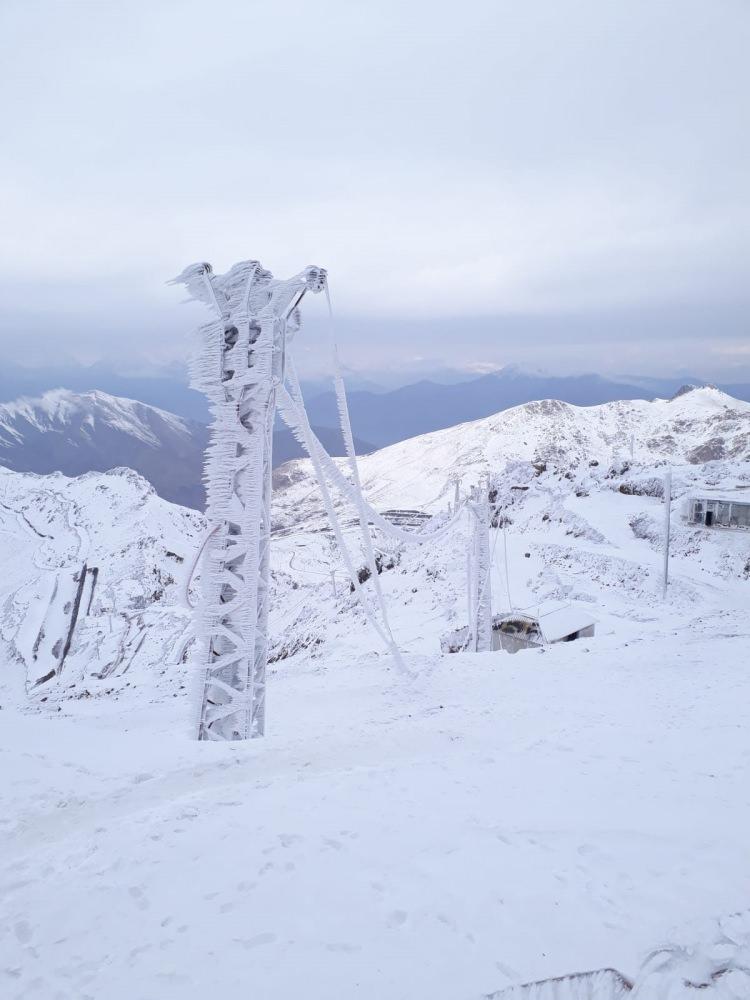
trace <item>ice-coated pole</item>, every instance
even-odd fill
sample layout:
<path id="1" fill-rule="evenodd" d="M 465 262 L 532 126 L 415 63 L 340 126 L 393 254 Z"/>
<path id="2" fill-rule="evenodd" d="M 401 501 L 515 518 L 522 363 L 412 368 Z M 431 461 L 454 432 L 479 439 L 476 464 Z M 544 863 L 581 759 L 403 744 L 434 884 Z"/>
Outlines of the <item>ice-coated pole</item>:
<path id="1" fill-rule="evenodd" d="M 669 562 L 670 530 L 672 474 L 670 469 L 664 476 L 665 529 L 664 544 L 663 588 L 663 598 L 666 598 L 668 584 Z"/>

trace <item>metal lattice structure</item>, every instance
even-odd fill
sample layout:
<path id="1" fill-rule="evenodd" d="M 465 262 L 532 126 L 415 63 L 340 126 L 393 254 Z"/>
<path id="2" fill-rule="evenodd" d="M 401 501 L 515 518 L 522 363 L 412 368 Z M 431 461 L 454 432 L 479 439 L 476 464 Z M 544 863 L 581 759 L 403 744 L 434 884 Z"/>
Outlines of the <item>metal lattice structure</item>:
<path id="1" fill-rule="evenodd" d="M 277 280 L 256 261 L 237 263 L 224 275 L 215 275 L 209 263 L 190 265 L 174 282 L 186 284 L 191 296 L 212 308 L 216 318 L 199 329 L 201 347 L 191 366 L 191 385 L 208 396 L 212 418 L 204 472 L 207 494 L 207 517 L 211 532 L 206 545 L 202 566 L 202 598 L 196 610 L 196 667 L 199 673 L 200 697 L 199 740 L 239 740 L 264 735 L 266 672 L 268 653 L 269 572 L 271 505 L 272 440 L 277 389 L 284 381 L 287 342 L 300 326 L 298 306 L 306 291 L 320 292 L 326 285 L 326 271 L 312 266 L 289 280 Z"/>

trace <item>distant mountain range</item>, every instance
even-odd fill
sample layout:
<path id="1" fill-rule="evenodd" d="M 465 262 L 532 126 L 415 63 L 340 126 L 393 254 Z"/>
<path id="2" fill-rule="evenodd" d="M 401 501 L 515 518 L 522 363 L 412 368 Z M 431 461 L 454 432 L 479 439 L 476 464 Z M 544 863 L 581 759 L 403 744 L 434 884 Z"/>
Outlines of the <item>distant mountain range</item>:
<path id="1" fill-rule="evenodd" d="M 144 402 L 96 390 L 77 393 L 66 387 L 0 404 L 0 465 L 19 471 L 45 474 L 58 471 L 70 476 L 122 467 L 132 468 L 149 480 L 162 498 L 201 510 L 205 504 L 202 480 L 203 455 L 208 433 L 206 423 Z M 511 367 L 467 381 L 444 384 L 426 380 L 389 391 L 354 390 L 348 395 L 357 452 L 361 455 L 423 434 L 490 417 L 517 406 L 539 400 L 552 399 L 579 406 L 591 406 L 623 400 L 670 398 L 680 388 L 681 379 L 658 379 L 629 376 L 620 381 L 596 375 L 553 376 Z M 315 393 L 315 385 L 307 385 L 307 407 L 312 426 L 331 455 L 344 453 L 333 392 Z M 191 392 L 176 377 L 161 379 L 122 378 L 140 392 L 148 386 L 151 397 L 164 395 L 185 402 Z M 279 425 L 274 434 L 274 467 L 304 456 L 301 448 L 288 429 Z M 750 400 L 750 385 L 720 386 L 735 399 Z"/>
<path id="2" fill-rule="evenodd" d="M 706 384 L 700 379 L 659 379 L 631 377 L 627 380 L 616 380 L 593 374 L 558 376 L 529 372 L 514 366 L 461 383 L 441 384 L 426 380 L 385 393 L 359 391 L 349 392 L 349 405 L 353 427 L 356 433 L 379 448 L 422 434 L 490 416 L 518 405 L 539 400 L 552 399 L 580 406 L 589 406 L 630 399 L 670 398 L 686 381 L 698 385 Z M 307 399 L 310 421 L 320 427 L 336 427 L 338 418 L 334 393 L 329 392 Z M 750 400 L 750 384 L 719 386 L 733 398 Z"/>
<path id="3" fill-rule="evenodd" d="M 76 393 L 99 391 L 112 396 L 136 400 L 205 424 L 210 418 L 207 400 L 202 394 L 190 388 L 187 369 L 176 365 L 155 373 L 140 374 L 132 372 L 124 374 L 113 369 L 109 364 L 99 363 L 88 366 L 72 363 L 46 367 L 28 368 L 12 363 L 5 363 L 0 370 L 0 403 L 13 401 L 21 397 L 38 397 L 51 390 L 63 386 Z M 349 389 L 384 392 L 393 387 L 347 372 L 346 379 Z M 326 392 L 331 386 L 331 379 L 316 379 L 303 382 L 304 393 L 311 397 Z"/>
<path id="4" fill-rule="evenodd" d="M 368 377 L 359 372 L 345 372 L 354 431 L 361 439 L 362 452 L 469 420 L 480 419 L 521 403 L 550 398 L 588 407 L 620 399 L 670 398 L 682 384 L 706 385 L 707 380 L 699 375 L 659 378 L 632 375 L 608 377 L 595 374 L 555 375 L 511 365 L 480 377 L 466 371 L 434 368 L 428 378 L 394 385 L 398 375 L 384 371 Z M 122 374 L 103 362 L 88 367 L 71 363 L 54 367 L 32 369 L 6 363 L 0 371 L 0 403 L 24 396 L 36 397 L 61 385 L 78 394 L 98 390 L 107 394 L 139 401 L 204 424 L 210 417 L 205 397 L 188 387 L 186 370 L 176 366 L 156 374 Z M 302 386 L 312 422 L 319 428 L 338 428 L 338 416 L 330 378 L 304 381 Z M 737 399 L 750 400 L 750 384 L 719 383 L 718 387 Z M 291 445 L 285 431 L 288 447 L 279 446 L 279 455 L 287 454 Z M 400 375 L 407 380 L 409 372 Z"/>
<path id="5" fill-rule="evenodd" d="M 76 393 L 66 389 L 54 389 L 36 398 L 23 397 L 13 402 L 0 405 L 0 465 L 16 471 L 43 474 L 58 472 L 70 476 L 122 467 L 132 468 L 150 481 L 159 495 L 165 499 L 198 509 L 203 509 L 205 498 L 202 483 L 203 454 L 209 432 L 206 425 L 138 401 L 116 397 L 100 391 Z M 274 433 L 274 466 L 304 455 L 290 431 L 283 429 Z M 339 431 L 315 427 L 318 436 L 331 454 L 343 454 L 343 445 Z M 361 453 L 373 448 L 357 440 L 355 445 Z"/>

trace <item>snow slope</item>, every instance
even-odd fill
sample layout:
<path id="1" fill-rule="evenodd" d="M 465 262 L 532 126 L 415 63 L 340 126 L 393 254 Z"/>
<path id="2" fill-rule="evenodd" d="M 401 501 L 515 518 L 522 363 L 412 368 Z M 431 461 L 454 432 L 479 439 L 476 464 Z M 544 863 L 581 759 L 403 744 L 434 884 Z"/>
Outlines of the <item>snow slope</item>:
<path id="1" fill-rule="evenodd" d="M 115 470 L 69 479 L 61 475 L 37 476 L 0 469 L 0 533 L 5 555 L 0 583 L 0 641 L 6 662 L 17 666 L 5 678 L 17 688 L 24 685 L 36 701 L 47 697 L 50 684 L 60 696 L 88 697 L 91 683 L 98 690 L 111 690 L 112 684 L 125 684 L 133 662 L 149 662 L 155 671 L 164 671 L 172 648 L 186 627 L 188 615 L 179 602 L 184 567 L 191 559 L 206 527 L 197 512 L 162 501 L 146 481 L 130 470 Z M 155 685 L 158 674 L 150 676 L 149 683 Z"/>
<path id="2" fill-rule="evenodd" d="M 684 619 L 667 618 L 655 632 L 626 644 L 613 635 L 581 648 L 572 643 L 514 657 L 489 654 L 408 658 L 421 674 L 411 683 L 392 677 L 383 661 L 371 657 L 276 675 L 270 696 L 271 734 L 261 742 L 224 746 L 189 743 L 183 736 L 184 702 L 167 700 L 127 713 L 78 701 L 56 719 L 4 713 L 0 742 L 3 759 L 2 820 L 0 978 L 3 996 L 167 1000 L 254 995 L 269 1000 L 357 996 L 371 1000 L 472 1000 L 514 982 L 612 964 L 631 976 L 648 950 L 667 941 L 708 943 L 720 932 L 714 919 L 746 908 L 750 890 L 746 837 L 748 746 L 747 632 L 727 638 L 727 618 L 692 636 Z M 750 923 L 745 915 L 740 928 L 747 941 Z"/>
<path id="3" fill-rule="evenodd" d="M 138 1000 L 253 994 L 271 1000 L 357 996 L 370 1000 L 474 1000 L 513 983 L 610 964 L 633 976 L 646 952 L 664 942 L 709 944 L 730 927 L 740 949 L 750 944 L 747 772 L 750 533 L 695 527 L 679 516 L 683 496 L 709 486 L 750 487 L 746 408 L 708 390 L 620 414 L 540 406 L 407 442 L 362 460 L 363 477 L 376 506 L 440 509 L 453 497 L 453 475 L 467 488 L 488 467 L 495 477 L 502 527 L 491 532 L 494 609 L 574 602 L 599 622 L 594 638 L 518 653 L 438 655 L 440 634 L 465 622 L 466 523 L 444 540 L 416 551 L 375 536 L 387 567 L 381 576 L 395 634 L 415 679 L 402 678 L 366 623 L 345 579 L 303 463 L 294 465 L 277 500 L 267 738 L 244 745 L 197 745 L 188 739 L 187 611 L 178 603 L 182 583 L 204 531 L 200 516 L 160 500 L 142 479 L 127 471 L 69 479 L 0 472 L 3 561 L 0 672 L 0 818 L 4 847 L 0 863 L 0 996 Z M 38 686 L 33 638 L 50 606 L 57 632 L 82 563 L 101 569 L 90 611 L 78 621 L 62 671 Z M 675 472 L 671 580 L 666 602 L 661 595 L 663 505 L 658 486 L 667 457 Z M 734 457 L 695 462 L 695 450 L 718 436 Z M 630 426 L 642 428 L 630 459 Z M 45 639 L 36 647 L 50 658 L 55 644 Z M 56 579 L 61 599 L 47 600 Z"/>

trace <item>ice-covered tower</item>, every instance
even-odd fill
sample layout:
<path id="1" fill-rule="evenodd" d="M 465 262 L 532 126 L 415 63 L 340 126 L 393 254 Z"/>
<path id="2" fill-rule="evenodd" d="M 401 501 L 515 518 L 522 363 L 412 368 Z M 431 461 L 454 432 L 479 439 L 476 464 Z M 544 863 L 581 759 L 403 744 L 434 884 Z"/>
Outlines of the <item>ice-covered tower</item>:
<path id="1" fill-rule="evenodd" d="M 286 344 L 299 326 L 298 305 L 307 291 L 318 292 L 325 288 L 326 271 L 313 265 L 289 280 L 277 280 L 256 261 L 236 263 L 225 275 L 215 275 L 208 263 L 191 264 L 174 282 L 186 285 L 192 297 L 210 306 L 216 318 L 199 329 L 201 347 L 191 366 L 191 385 L 207 395 L 213 417 L 204 473 L 207 491 L 207 517 L 211 533 L 204 551 L 202 566 L 202 598 L 195 612 L 197 645 L 195 666 L 199 672 L 200 696 L 199 739 L 233 740 L 257 737 L 264 734 L 268 634 L 272 443 L 277 388 L 284 378 Z"/>
<path id="2" fill-rule="evenodd" d="M 492 598 L 491 559 L 489 535 L 490 521 L 489 482 L 485 482 L 480 486 L 472 489 L 469 506 L 472 525 L 470 564 L 470 633 L 475 643 L 475 651 L 489 651 L 492 647 Z"/>

